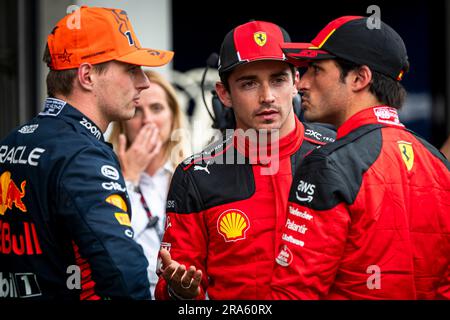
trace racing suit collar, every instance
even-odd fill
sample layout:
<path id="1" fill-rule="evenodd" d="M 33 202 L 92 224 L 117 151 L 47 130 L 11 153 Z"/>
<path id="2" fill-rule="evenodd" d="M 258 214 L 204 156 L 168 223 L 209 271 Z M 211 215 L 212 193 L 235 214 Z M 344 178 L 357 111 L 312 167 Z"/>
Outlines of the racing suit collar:
<path id="1" fill-rule="evenodd" d="M 39 114 L 40 116 L 57 117 L 72 125 L 78 133 L 86 133 L 91 136 L 100 141 L 106 143 L 102 132 L 96 124 L 86 116 L 77 109 L 65 101 L 60 99 L 52 98 L 46 98 L 45 103 L 44 110 Z"/>
<path id="2" fill-rule="evenodd" d="M 234 145 L 238 152 L 250 159 L 251 163 L 265 164 L 270 163 L 272 157 L 277 156 L 281 159 L 290 156 L 296 152 L 303 141 L 304 127 L 296 116 L 295 118 L 295 129 L 285 136 L 277 141 L 279 143 L 269 141 L 268 143 L 261 141 L 262 143 L 255 142 L 251 143 L 248 137 L 242 135 L 240 131 L 235 131 L 234 138 Z"/>
<path id="3" fill-rule="evenodd" d="M 373 124 L 382 124 L 387 126 L 391 126 L 401 128 L 406 127 L 400 122 L 398 114 L 397 109 L 384 105 L 380 105 L 376 106 L 370 107 L 360 111 L 353 115 L 338 128 L 337 133 L 336 140 L 348 134 L 352 131 L 364 125 Z"/>

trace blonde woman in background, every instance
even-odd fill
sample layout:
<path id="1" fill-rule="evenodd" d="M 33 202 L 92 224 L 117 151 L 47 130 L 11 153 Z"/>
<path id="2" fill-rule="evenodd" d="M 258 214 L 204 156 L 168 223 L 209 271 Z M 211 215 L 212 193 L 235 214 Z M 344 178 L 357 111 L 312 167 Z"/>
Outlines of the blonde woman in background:
<path id="1" fill-rule="evenodd" d="M 142 247 L 149 263 L 148 270 L 148 275 L 151 287 L 152 298 L 154 298 L 154 289 L 158 278 L 155 272 L 158 253 L 162 236 L 164 231 L 166 198 L 174 168 L 185 158 L 190 154 L 185 132 L 184 119 L 174 88 L 164 77 L 153 71 L 144 71 L 150 82 L 150 88 L 143 90 L 134 116 L 131 120 L 114 123 L 110 139 L 119 158 L 121 165 L 132 207 L 132 226 L 135 232 L 134 238 Z"/>

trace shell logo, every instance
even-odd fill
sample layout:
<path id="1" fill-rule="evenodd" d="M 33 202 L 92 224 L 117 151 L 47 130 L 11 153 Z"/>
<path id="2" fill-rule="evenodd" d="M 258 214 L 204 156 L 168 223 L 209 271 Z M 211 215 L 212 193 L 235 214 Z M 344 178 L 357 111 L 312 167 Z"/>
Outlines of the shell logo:
<path id="1" fill-rule="evenodd" d="M 226 242 L 242 240 L 246 238 L 246 232 L 250 226 L 250 222 L 246 214 L 240 210 L 234 209 L 229 209 L 221 214 L 218 219 L 217 223 L 217 227 L 218 231 L 224 238 Z"/>

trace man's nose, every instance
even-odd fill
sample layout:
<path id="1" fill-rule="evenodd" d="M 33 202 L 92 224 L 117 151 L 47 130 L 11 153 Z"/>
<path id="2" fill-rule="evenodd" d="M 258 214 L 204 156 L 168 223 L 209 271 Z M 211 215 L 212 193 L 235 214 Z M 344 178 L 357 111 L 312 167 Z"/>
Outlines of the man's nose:
<path id="1" fill-rule="evenodd" d="M 298 85 L 298 89 L 301 93 L 305 92 L 305 91 L 310 89 L 309 71 L 309 68 L 308 71 L 301 75 Z"/>
<path id="2" fill-rule="evenodd" d="M 273 93 L 272 89 L 268 83 L 264 83 L 261 87 L 260 98 L 260 103 L 262 103 L 269 104 L 274 102 L 275 101 L 275 97 L 273 94 Z"/>
<path id="3" fill-rule="evenodd" d="M 139 70 L 136 74 L 134 81 L 135 81 L 135 86 L 136 88 L 139 92 L 150 87 L 150 82 L 149 80 L 142 69 L 143 68 L 139 68 Z"/>

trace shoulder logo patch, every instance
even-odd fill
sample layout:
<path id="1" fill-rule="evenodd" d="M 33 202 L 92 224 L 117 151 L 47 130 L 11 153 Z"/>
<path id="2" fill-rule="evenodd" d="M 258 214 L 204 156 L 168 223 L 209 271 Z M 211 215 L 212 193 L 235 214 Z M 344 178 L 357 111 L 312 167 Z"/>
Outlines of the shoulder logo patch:
<path id="1" fill-rule="evenodd" d="M 301 202 L 312 202 L 315 191 L 316 186 L 313 184 L 300 180 L 300 181 L 297 187 L 296 196 L 297 200 Z M 305 197 L 301 197 L 304 193 Z"/>
<path id="2" fill-rule="evenodd" d="M 33 125 L 27 125 L 22 127 L 18 132 L 22 134 L 30 134 L 34 133 L 34 131 L 40 126 L 37 124 Z"/>
<path id="3" fill-rule="evenodd" d="M 400 150 L 401 156 L 409 172 L 412 168 L 414 164 L 414 151 L 412 145 L 412 143 L 404 141 L 397 141 Z"/>
<path id="4" fill-rule="evenodd" d="M 105 201 L 124 211 L 124 212 L 128 212 L 127 204 L 126 204 L 125 200 L 121 196 L 117 194 L 112 194 L 114 195 L 109 196 Z"/>
<path id="5" fill-rule="evenodd" d="M 110 179 L 118 181 L 120 177 L 119 173 L 117 169 L 110 165 L 104 165 L 101 167 L 101 171 L 102 175 Z"/>
<path id="6" fill-rule="evenodd" d="M 126 226 L 131 227 L 131 223 L 130 218 L 128 214 L 129 213 L 122 213 L 118 212 L 114 214 L 116 218 L 119 223 L 120 224 Z"/>
<path id="7" fill-rule="evenodd" d="M 373 110 L 378 122 L 387 124 L 400 126 L 403 127 L 404 125 L 400 123 L 400 122 L 397 110 L 395 108 L 387 107 L 383 107 L 385 106 L 381 107 L 378 107 L 373 109 Z"/>
<path id="8" fill-rule="evenodd" d="M 223 212 L 219 217 L 217 221 L 217 227 L 218 231 L 224 238 L 225 242 L 232 242 L 242 240 L 246 238 L 246 233 L 250 226 L 250 221 L 245 213 L 237 209 L 230 209 Z"/>
<path id="9" fill-rule="evenodd" d="M 52 98 L 47 98 L 45 102 L 45 105 L 44 110 L 38 115 L 45 116 L 58 116 L 61 111 L 62 111 L 66 104 L 66 102 L 58 99 Z"/>

